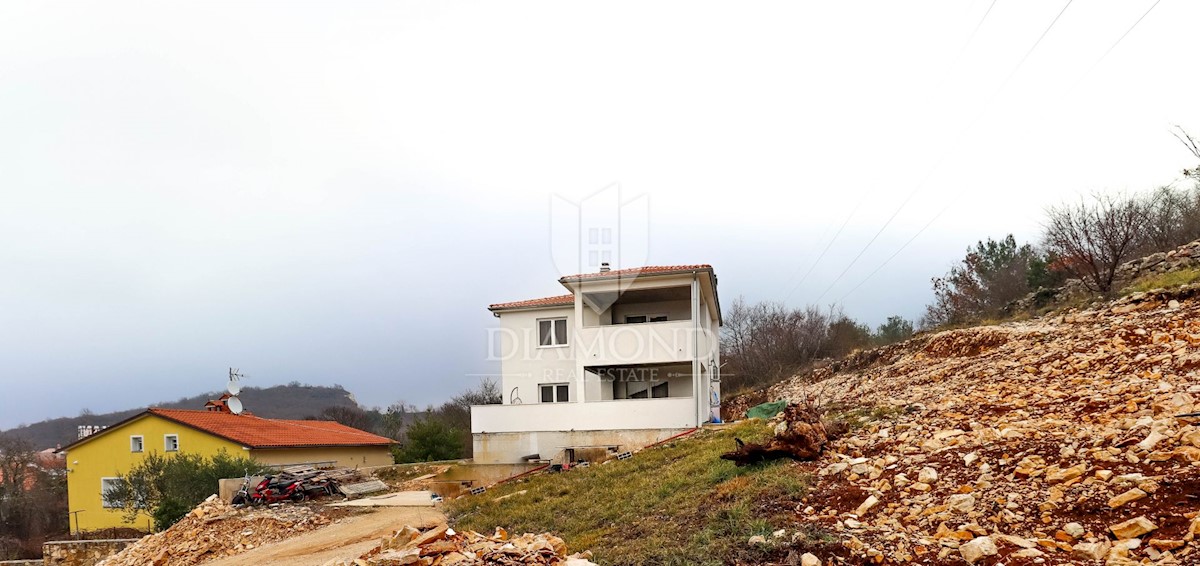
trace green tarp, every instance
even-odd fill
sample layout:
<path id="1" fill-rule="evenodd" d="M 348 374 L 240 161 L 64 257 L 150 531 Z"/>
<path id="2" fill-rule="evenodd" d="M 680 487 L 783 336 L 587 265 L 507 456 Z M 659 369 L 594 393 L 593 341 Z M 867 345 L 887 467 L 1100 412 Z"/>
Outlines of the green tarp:
<path id="1" fill-rule="evenodd" d="M 764 403 L 751 408 L 746 413 L 746 417 L 751 418 L 770 419 L 780 412 L 782 412 L 787 405 L 785 400 Z"/>

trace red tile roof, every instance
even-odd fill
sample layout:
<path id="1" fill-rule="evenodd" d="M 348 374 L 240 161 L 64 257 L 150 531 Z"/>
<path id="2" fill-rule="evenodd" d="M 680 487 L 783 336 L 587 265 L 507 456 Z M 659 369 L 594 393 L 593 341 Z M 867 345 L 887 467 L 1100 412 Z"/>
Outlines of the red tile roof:
<path id="1" fill-rule="evenodd" d="M 220 412 L 191 410 L 150 408 L 146 412 L 255 449 L 270 448 L 289 448 L 339 446 L 387 446 L 395 441 L 331 421 L 288 420 L 268 419 L 246 414 L 238 415 Z"/>
<path id="2" fill-rule="evenodd" d="M 648 266 L 566 276 L 559 279 L 560 283 L 582 280 L 613 278 L 634 277 L 648 275 L 662 275 L 678 273 L 685 273 L 698 270 L 712 270 L 712 266 L 708 264 L 695 264 L 693 265 L 654 266 Z M 571 294 L 494 304 L 488 307 L 491 311 L 501 310 L 572 305 L 575 297 Z"/>
<path id="3" fill-rule="evenodd" d="M 569 294 L 557 296 L 502 303 L 489 305 L 489 310 L 515 309 L 518 308 L 531 308 L 547 306 L 562 306 L 574 304 L 574 295 Z"/>
<path id="4" fill-rule="evenodd" d="M 653 266 L 648 266 L 609 271 L 571 275 L 560 278 L 560 282 L 572 281 L 577 280 L 646 275 L 661 275 L 675 273 L 682 273 L 700 270 L 712 270 L 712 266 L 708 264 L 695 264 L 693 265 Z"/>

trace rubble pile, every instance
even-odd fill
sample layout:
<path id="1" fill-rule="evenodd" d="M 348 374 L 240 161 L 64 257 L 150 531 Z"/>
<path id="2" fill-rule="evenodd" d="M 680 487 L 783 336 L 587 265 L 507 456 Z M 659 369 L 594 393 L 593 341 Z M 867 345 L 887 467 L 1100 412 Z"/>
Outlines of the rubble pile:
<path id="1" fill-rule="evenodd" d="M 471 531 L 459 533 L 443 524 L 423 532 L 408 526 L 383 539 L 379 546 L 354 560 L 334 559 L 324 566 L 387 566 L 410 565 L 424 566 L 445 565 L 548 565 L 584 566 L 594 564 L 588 560 L 590 552 L 568 556 L 566 545 L 562 539 L 549 534 L 526 534 L 511 538 L 503 528 L 497 528 L 493 535 L 487 536 Z"/>
<path id="2" fill-rule="evenodd" d="M 100 562 L 97 566 L 186 566 L 221 557 L 238 554 L 262 545 L 289 538 L 328 524 L 330 520 L 305 506 L 290 505 L 274 508 L 238 509 L 213 495 L 168 529 L 146 537 L 115 555 Z"/>
<path id="3" fill-rule="evenodd" d="M 774 387 L 770 396 L 800 402 L 820 397 L 831 411 L 868 410 L 875 420 L 827 443 L 818 461 L 799 464 L 813 471 L 815 485 L 797 511 L 798 517 L 839 537 L 843 545 L 867 563 L 911 564 L 1200 564 L 1200 418 L 1181 416 L 1200 409 L 1200 286 L 1138 294 L 1105 305 L 1036 320 L 943 332 L 908 342 L 879 365 L 859 367 L 814 382 L 800 377 Z"/>
<path id="4" fill-rule="evenodd" d="M 766 444 L 747 443 L 735 438 L 737 450 L 723 454 L 720 458 L 733 461 L 739 466 L 785 457 L 801 460 L 812 460 L 817 458 L 828 441 L 834 436 L 816 411 L 803 404 L 789 404 L 781 413 L 774 430 L 774 435 Z"/>

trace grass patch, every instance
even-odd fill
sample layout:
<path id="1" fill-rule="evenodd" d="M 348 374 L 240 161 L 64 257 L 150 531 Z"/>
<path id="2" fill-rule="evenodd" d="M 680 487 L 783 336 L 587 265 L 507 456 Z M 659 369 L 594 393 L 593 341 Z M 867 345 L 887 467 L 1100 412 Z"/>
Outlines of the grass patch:
<path id="1" fill-rule="evenodd" d="M 1156 289 L 1168 289 L 1200 281 L 1200 269 L 1193 268 L 1146 276 L 1138 279 L 1121 291 L 1123 296 L 1129 295 L 1138 292 L 1146 292 Z"/>
<path id="2" fill-rule="evenodd" d="M 592 549 L 600 564 L 690 564 L 761 563 L 780 553 L 801 526 L 796 520 L 796 506 L 807 492 L 811 479 L 792 462 L 784 460 L 740 468 L 718 456 L 734 448 L 734 436 L 749 442 L 764 441 L 771 431 L 763 422 L 746 422 L 730 427 L 701 431 L 690 437 L 645 450 L 632 458 L 558 474 L 543 474 L 501 486 L 480 496 L 464 497 L 448 502 L 445 509 L 458 527 L 487 533 L 501 525 L 513 533 L 550 531 L 564 538 L 572 550 Z M 788 528 L 788 536 L 777 543 L 751 547 L 746 542 L 751 535 L 767 535 L 780 528 Z M 497 502 L 496 498 L 522 490 L 527 492 Z"/>
<path id="3" fill-rule="evenodd" d="M 911 406 L 887 406 L 883 405 L 867 406 L 851 406 L 839 403 L 830 403 L 825 406 L 825 418 L 832 421 L 844 421 L 849 430 L 856 430 L 874 422 L 893 420 L 911 411 Z"/>
<path id="4" fill-rule="evenodd" d="M 372 472 L 374 476 L 386 482 L 395 483 L 399 483 L 425 475 L 432 473 L 438 473 L 450 466 L 444 465 L 436 465 L 424 463 L 415 463 L 411 464 L 397 464 L 389 467 L 376 469 Z"/>

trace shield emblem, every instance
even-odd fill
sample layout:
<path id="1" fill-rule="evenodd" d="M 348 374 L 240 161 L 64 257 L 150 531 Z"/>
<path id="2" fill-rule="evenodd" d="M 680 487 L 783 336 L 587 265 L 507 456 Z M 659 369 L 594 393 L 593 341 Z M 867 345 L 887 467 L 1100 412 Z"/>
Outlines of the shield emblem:
<path id="1" fill-rule="evenodd" d="M 642 268 L 648 257 L 649 207 L 647 194 L 623 202 L 619 184 L 612 184 L 576 203 L 556 194 L 551 200 L 551 252 L 553 263 L 560 276 L 567 276 L 599 272 L 603 264 L 608 264 L 612 271 Z M 637 271 L 621 274 L 616 295 L 586 296 L 586 303 L 598 312 L 608 309 L 637 277 Z"/>

